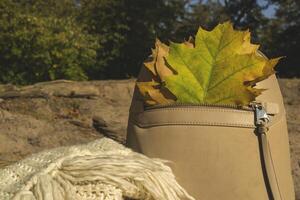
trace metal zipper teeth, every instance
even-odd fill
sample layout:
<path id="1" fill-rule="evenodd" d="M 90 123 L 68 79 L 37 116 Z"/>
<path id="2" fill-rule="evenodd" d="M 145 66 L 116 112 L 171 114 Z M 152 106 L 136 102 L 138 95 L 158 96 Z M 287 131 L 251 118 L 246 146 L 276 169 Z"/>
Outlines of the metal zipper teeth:
<path id="1" fill-rule="evenodd" d="M 145 106 L 144 109 L 145 111 L 148 110 L 168 108 L 185 107 L 202 107 L 219 108 L 225 108 L 241 110 L 250 111 L 254 111 L 253 107 L 252 105 L 256 103 L 252 103 L 248 106 L 242 106 L 231 104 L 215 104 L 199 103 L 195 104 L 189 103 L 168 103 L 170 104 L 165 104 L 149 106 Z"/>

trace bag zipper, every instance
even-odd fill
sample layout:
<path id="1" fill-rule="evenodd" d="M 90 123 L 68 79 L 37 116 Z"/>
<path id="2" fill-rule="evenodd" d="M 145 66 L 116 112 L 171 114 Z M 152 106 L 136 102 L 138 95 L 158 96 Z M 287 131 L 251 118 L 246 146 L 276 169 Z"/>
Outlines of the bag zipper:
<path id="1" fill-rule="evenodd" d="M 266 110 L 263 105 L 259 102 L 254 101 L 250 103 L 248 103 L 250 104 L 245 106 L 230 104 L 215 104 L 199 103 L 195 104 L 189 103 L 180 103 L 174 102 L 176 103 L 163 104 L 147 106 L 144 106 L 144 111 L 148 111 L 158 109 L 164 109 L 180 107 L 180 108 L 184 107 L 189 108 L 199 107 L 215 108 L 236 109 L 236 110 L 252 112 L 254 113 L 254 124 L 258 131 L 258 132 L 262 132 L 262 130 L 267 130 L 267 124 L 271 121 L 267 111 Z"/>
<path id="2" fill-rule="evenodd" d="M 250 104 L 246 106 L 231 104 L 217 104 L 199 103 L 194 103 L 196 104 L 188 103 L 184 103 L 174 102 L 176 103 L 161 104 L 157 105 L 145 106 L 144 107 L 145 112 L 147 110 L 160 109 L 165 108 L 184 107 L 195 107 L 199 106 L 204 107 L 223 108 L 235 109 L 249 111 L 256 111 L 255 106 L 256 105 L 260 108 L 264 110 L 260 103 L 255 102 L 251 102 Z"/>

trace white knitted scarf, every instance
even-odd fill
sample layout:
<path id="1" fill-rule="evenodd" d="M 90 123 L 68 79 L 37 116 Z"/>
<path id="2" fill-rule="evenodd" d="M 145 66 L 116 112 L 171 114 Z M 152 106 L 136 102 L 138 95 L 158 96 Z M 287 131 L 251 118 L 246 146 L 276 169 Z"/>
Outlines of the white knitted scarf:
<path id="1" fill-rule="evenodd" d="M 164 161 L 157 159 L 150 159 L 143 155 L 136 153 L 125 147 L 109 139 L 103 138 L 87 144 L 68 147 L 62 147 L 42 152 L 31 156 L 10 166 L 0 169 L 0 200 L 12 199 L 17 200 L 104 200 L 126 200 L 130 199 L 153 200 L 178 200 L 183 199 L 190 200 L 194 200 L 176 181 L 174 176 L 170 168 L 164 164 Z"/>

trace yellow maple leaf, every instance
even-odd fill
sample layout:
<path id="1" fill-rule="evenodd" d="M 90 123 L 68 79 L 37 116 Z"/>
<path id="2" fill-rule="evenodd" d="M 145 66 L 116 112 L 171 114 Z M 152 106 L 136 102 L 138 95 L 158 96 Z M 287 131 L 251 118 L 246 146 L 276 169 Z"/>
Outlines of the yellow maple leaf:
<path id="1" fill-rule="evenodd" d="M 265 89 L 258 89 L 254 88 L 256 83 L 265 79 L 274 73 L 274 67 L 280 58 L 270 59 L 267 58 L 258 50 L 260 45 L 252 44 L 250 40 L 251 36 L 249 30 L 243 31 L 236 31 L 230 22 L 226 22 L 217 26 L 211 31 L 209 31 L 199 28 L 194 41 L 192 38 L 182 43 L 171 43 L 170 47 L 157 40 L 155 45 L 156 47 L 152 52 L 152 58 L 149 62 L 145 62 L 145 67 L 152 72 L 152 80 L 147 82 L 137 82 L 138 87 L 145 98 L 146 103 L 152 105 L 159 104 L 171 103 L 175 101 L 183 103 L 229 104 L 247 105 L 257 97 Z"/>
<path id="2" fill-rule="evenodd" d="M 227 22 L 217 26 L 211 31 L 206 31 L 200 27 L 195 38 L 195 47 L 191 48 L 182 43 L 171 43 L 169 53 L 166 59 L 168 63 L 177 73 L 166 77 L 166 86 L 176 97 L 178 102 L 191 103 L 222 104 L 230 104 L 247 105 L 256 98 L 263 90 L 252 87 L 255 83 L 264 79 L 274 73 L 273 69 L 279 58 L 269 60 L 258 52 L 258 45 L 251 44 L 249 31 L 235 31 L 231 23 Z"/>

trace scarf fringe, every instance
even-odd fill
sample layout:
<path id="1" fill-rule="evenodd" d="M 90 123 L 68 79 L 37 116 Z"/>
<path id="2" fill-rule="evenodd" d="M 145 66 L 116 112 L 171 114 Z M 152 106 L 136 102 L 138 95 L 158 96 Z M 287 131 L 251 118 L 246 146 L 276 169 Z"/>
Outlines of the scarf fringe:
<path id="1" fill-rule="evenodd" d="M 33 176 L 26 182 L 25 187 L 14 196 L 13 200 L 63 200 L 67 199 L 82 200 L 126 200 L 130 199 L 151 200 L 194 200 L 177 182 L 172 172 L 171 168 L 167 166 L 165 161 L 158 159 L 151 159 L 141 154 L 136 153 L 126 149 L 118 149 L 114 150 L 104 151 L 94 153 L 87 151 L 83 154 L 68 155 L 48 165 L 49 166 Z"/>

